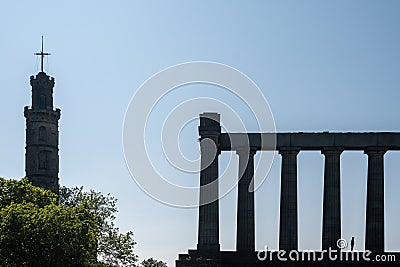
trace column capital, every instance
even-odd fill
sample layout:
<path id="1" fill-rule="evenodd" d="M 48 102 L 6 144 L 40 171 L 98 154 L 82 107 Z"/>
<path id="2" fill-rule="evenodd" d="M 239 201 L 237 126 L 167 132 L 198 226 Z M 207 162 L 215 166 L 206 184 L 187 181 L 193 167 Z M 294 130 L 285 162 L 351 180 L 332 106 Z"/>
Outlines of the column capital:
<path id="1" fill-rule="evenodd" d="M 285 154 L 289 154 L 296 155 L 300 152 L 300 148 L 298 147 L 281 147 L 280 149 L 279 147 L 278 153 L 282 155 Z"/>
<path id="2" fill-rule="evenodd" d="M 367 154 L 368 156 L 377 155 L 382 155 L 382 156 L 387 152 L 387 148 L 381 147 L 368 147 L 364 150 L 364 154 Z"/>
<path id="3" fill-rule="evenodd" d="M 325 147 L 321 149 L 321 154 L 328 155 L 341 155 L 341 154 L 344 150 L 344 148 L 340 147 Z"/>
<path id="4" fill-rule="evenodd" d="M 207 138 L 212 140 L 215 141 L 219 142 L 219 134 L 217 133 L 212 133 L 208 132 L 207 134 L 203 134 L 199 136 L 198 140 L 200 141 Z"/>
<path id="5" fill-rule="evenodd" d="M 257 152 L 257 149 L 255 147 L 252 147 L 248 148 L 238 148 L 235 150 L 236 154 L 244 156 L 242 155 L 249 155 L 250 157 L 250 155 L 254 156 Z"/>

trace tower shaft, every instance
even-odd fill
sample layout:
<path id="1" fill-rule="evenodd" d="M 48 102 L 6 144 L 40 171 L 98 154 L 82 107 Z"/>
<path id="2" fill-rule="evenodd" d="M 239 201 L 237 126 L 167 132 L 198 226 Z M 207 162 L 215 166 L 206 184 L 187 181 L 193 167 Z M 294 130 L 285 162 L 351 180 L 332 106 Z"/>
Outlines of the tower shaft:
<path id="1" fill-rule="evenodd" d="M 58 122 L 60 118 L 60 109 L 54 109 L 53 104 L 53 90 L 55 82 L 53 77 L 48 76 L 45 72 L 39 72 L 35 77 L 31 75 L 30 82 L 32 89 L 32 107 L 25 106 L 24 115 L 26 119 L 26 143 L 25 166 L 26 175 L 31 183 L 36 186 L 51 190 L 57 193 L 59 186 L 58 182 L 59 164 L 59 150 L 58 146 L 59 142 Z"/>

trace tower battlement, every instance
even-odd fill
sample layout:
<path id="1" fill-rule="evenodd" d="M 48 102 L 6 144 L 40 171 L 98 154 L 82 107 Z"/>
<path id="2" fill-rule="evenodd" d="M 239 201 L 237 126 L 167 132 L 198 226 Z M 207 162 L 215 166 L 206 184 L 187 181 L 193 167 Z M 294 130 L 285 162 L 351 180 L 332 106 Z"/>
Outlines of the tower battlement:
<path id="1" fill-rule="evenodd" d="M 43 110 L 37 110 L 31 109 L 33 108 L 29 106 L 25 106 L 24 109 L 24 115 L 27 120 L 27 124 L 29 122 L 52 122 L 56 125 L 61 116 L 61 111 L 59 108 L 55 108 Z"/>
<path id="2" fill-rule="evenodd" d="M 39 72 L 36 76 L 32 75 L 31 77 L 30 75 L 30 85 L 33 87 L 37 87 L 39 86 L 45 88 L 53 88 L 55 85 L 55 81 L 54 77 L 52 77 L 48 76 L 45 72 Z"/>

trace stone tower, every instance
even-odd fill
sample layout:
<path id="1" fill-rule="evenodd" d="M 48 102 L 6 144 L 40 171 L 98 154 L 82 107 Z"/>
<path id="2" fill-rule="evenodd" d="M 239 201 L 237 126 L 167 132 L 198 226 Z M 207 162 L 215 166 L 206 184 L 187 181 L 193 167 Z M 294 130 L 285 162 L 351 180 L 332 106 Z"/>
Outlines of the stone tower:
<path id="1" fill-rule="evenodd" d="M 30 76 L 30 84 L 32 88 L 32 107 L 25 106 L 24 111 L 24 115 L 26 119 L 26 143 L 25 166 L 26 175 L 28 179 L 33 185 L 41 187 L 45 189 L 49 189 L 57 193 L 59 186 L 58 182 L 59 162 L 58 145 L 59 141 L 58 122 L 60 118 L 60 109 L 54 109 L 53 104 L 53 90 L 55 83 L 54 78 L 47 75 L 43 70 L 43 57 L 49 53 L 43 53 L 43 42 L 42 45 L 42 51 L 36 55 L 42 55 L 42 66 L 41 71 L 35 76 Z"/>

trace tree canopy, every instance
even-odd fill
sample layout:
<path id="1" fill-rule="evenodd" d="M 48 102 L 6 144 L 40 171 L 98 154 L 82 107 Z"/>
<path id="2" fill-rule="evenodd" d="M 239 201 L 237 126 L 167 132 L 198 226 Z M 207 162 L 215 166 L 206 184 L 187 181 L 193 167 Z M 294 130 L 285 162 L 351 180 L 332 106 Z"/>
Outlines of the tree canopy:
<path id="1" fill-rule="evenodd" d="M 142 261 L 140 266 L 143 267 L 167 267 L 167 264 L 165 262 L 156 260 L 152 258 L 147 259 Z"/>
<path id="2" fill-rule="evenodd" d="M 114 223 L 116 208 L 116 199 L 109 195 L 105 196 L 95 191 L 84 192 L 82 188 L 71 188 L 61 187 L 59 196 L 49 191 L 33 186 L 25 179 L 19 181 L 0 178 L 0 266 L 49 266 L 53 267 L 64 266 L 136 266 L 137 258 L 133 251 L 135 243 L 132 232 L 121 234 Z"/>
<path id="3" fill-rule="evenodd" d="M 134 253 L 133 248 L 136 243 L 133 238 L 133 232 L 130 231 L 124 234 L 121 234 L 118 227 L 116 227 L 114 222 L 115 218 L 115 214 L 117 211 L 115 198 L 109 194 L 105 196 L 98 192 L 91 190 L 88 192 L 83 191 L 83 187 L 76 187 L 71 189 L 66 187 L 61 187 L 60 192 L 60 205 L 67 207 L 75 207 L 84 206 L 94 217 L 94 228 L 97 234 L 97 254 L 100 261 L 106 264 L 106 266 L 136 266 L 137 257 Z"/>

